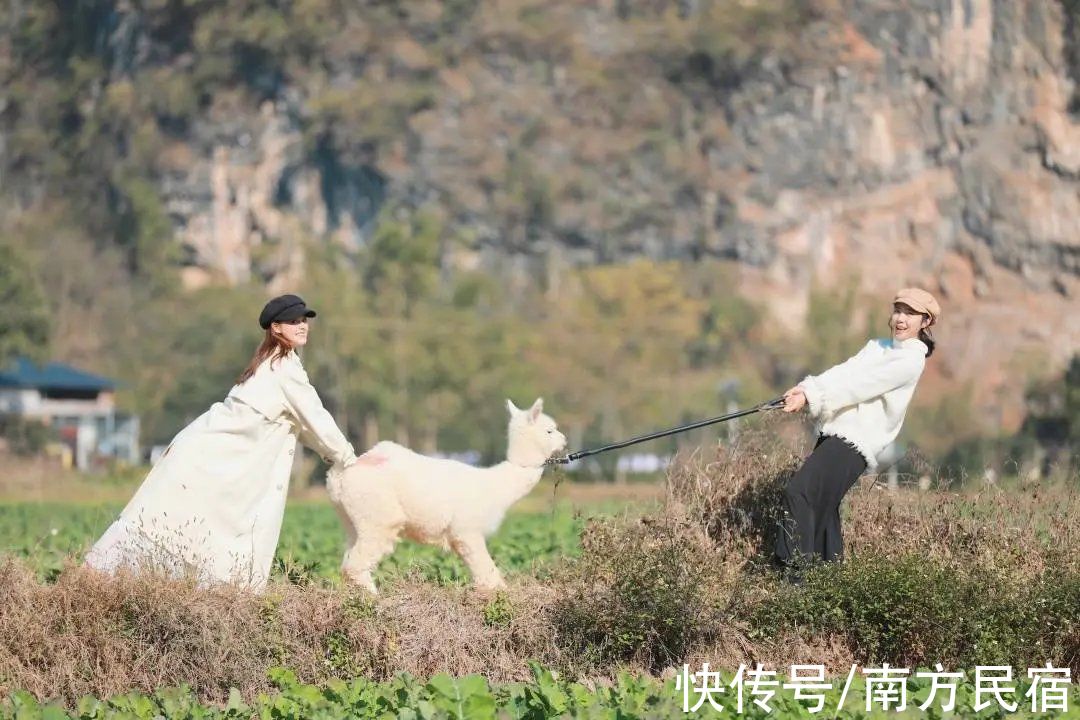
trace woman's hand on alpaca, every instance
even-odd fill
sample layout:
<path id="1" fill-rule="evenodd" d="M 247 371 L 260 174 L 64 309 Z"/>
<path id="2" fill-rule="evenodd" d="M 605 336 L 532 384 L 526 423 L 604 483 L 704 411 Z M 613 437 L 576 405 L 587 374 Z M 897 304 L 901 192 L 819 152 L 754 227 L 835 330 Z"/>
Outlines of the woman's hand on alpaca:
<path id="1" fill-rule="evenodd" d="M 355 458 L 353 462 L 349 465 L 356 464 L 370 466 L 378 466 L 387 462 L 388 458 L 384 455 L 373 453 L 369 451 Z"/>
<path id="2" fill-rule="evenodd" d="M 785 402 L 783 409 L 787 413 L 797 412 L 803 409 L 807 405 L 807 400 L 804 390 L 799 386 L 795 386 L 784 393 L 783 398 Z"/>

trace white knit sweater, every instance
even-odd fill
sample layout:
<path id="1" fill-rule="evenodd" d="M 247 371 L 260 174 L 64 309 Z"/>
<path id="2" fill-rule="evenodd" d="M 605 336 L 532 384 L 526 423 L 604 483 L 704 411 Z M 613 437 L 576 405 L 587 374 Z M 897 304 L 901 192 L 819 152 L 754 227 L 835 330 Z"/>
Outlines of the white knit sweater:
<path id="1" fill-rule="evenodd" d="M 799 383 L 806 395 L 811 415 L 818 420 L 818 429 L 821 434 L 836 436 L 852 444 L 866 460 L 869 471 L 878 466 L 878 455 L 898 436 L 908 406 L 925 365 L 927 345 L 915 337 L 899 342 L 888 339 L 875 339 L 868 342 L 856 355 L 816 376 L 808 376 Z"/>

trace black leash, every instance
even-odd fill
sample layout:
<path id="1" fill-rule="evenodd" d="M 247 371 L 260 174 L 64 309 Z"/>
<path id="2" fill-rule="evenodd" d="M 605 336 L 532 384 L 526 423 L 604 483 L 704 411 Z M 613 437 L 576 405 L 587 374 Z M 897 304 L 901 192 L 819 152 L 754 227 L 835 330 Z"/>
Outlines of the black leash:
<path id="1" fill-rule="evenodd" d="M 601 453 L 622 448 L 655 439 L 703 427 L 767 410 L 783 408 L 784 404 L 784 398 L 780 397 L 751 408 L 669 429 L 640 436 L 616 443 L 593 449 L 578 451 L 561 457 L 551 458 L 545 461 L 545 465 L 553 465 L 568 464 L 580 459 Z"/>

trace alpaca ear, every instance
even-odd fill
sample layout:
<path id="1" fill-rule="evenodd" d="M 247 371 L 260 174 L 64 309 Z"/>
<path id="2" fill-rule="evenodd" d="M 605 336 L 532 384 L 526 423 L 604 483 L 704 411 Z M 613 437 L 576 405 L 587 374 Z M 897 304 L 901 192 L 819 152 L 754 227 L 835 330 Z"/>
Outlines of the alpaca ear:
<path id="1" fill-rule="evenodd" d="M 535 422 L 543 410 L 543 402 L 542 398 L 538 398 L 531 407 L 528 412 L 528 418 L 530 422 Z"/>
<path id="2" fill-rule="evenodd" d="M 506 404 L 508 411 L 511 417 L 515 417 L 523 412 L 515 406 L 511 399 L 507 399 Z"/>

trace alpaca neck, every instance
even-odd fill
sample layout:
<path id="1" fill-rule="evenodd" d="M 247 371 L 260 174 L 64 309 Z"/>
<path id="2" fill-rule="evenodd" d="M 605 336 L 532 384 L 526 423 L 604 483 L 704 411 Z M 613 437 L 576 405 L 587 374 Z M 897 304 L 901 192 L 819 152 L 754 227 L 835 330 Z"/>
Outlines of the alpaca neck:
<path id="1" fill-rule="evenodd" d="M 493 494 L 492 500 L 507 508 L 529 493 L 537 484 L 542 476 L 543 468 L 523 466 L 507 460 L 488 469 L 494 479 L 489 491 Z"/>

